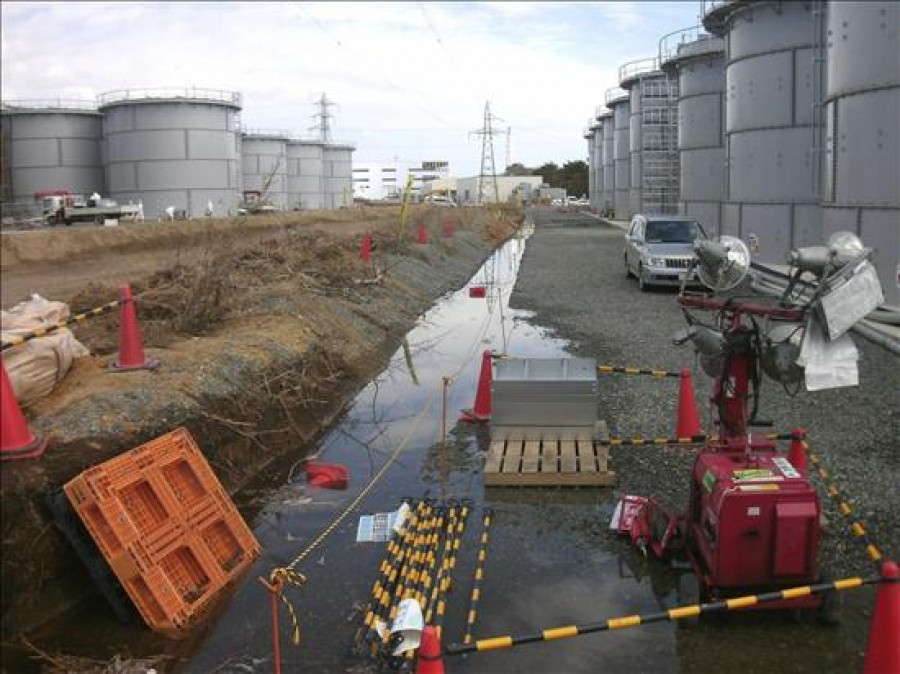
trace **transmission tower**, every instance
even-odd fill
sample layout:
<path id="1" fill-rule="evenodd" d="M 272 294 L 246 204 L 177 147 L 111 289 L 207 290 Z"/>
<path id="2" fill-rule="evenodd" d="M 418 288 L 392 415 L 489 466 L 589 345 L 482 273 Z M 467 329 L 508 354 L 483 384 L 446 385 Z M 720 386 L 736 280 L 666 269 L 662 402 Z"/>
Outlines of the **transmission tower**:
<path id="1" fill-rule="evenodd" d="M 315 103 L 318 111 L 310 117 L 318 121 L 314 126 L 309 127 L 309 131 L 317 132 L 319 140 L 324 143 L 330 143 L 332 139 L 330 122 L 334 117 L 329 108 L 335 107 L 337 104 L 327 98 L 326 94 L 323 92 Z"/>
<path id="2" fill-rule="evenodd" d="M 483 127 L 470 132 L 470 135 L 482 136 L 481 162 L 477 198 L 477 204 L 481 205 L 490 197 L 492 202 L 499 202 L 499 191 L 496 172 L 493 140 L 495 132 L 492 123 L 503 120 L 491 114 L 488 101 L 484 109 Z M 493 194 L 489 194 L 492 189 Z"/>
<path id="3" fill-rule="evenodd" d="M 505 165 L 507 169 L 511 166 L 512 162 L 511 137 L 511 127 L 507 125 L 506 134 L 506 152 Z"/>

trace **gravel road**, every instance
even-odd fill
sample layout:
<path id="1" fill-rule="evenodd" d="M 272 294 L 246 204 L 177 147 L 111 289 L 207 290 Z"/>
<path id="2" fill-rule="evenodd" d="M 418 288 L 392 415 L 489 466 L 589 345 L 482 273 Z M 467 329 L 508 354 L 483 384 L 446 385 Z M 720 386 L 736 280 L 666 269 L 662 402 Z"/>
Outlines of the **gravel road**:
<path id="1" fill-rule="evenodd" d="M 538 228 L 526 251 L 511 306 L 536 312 L 534 322 L 572 341 L 574 355 L 593 357 L 601 364 L 674 369 L 692 365 L 700 408 L 709 397 L 711 381 L 700 371 L 690 347 L 673 347 L 670 336 L 685 324 L 673 289 L 640 293 L 634 280 L 626 279 L 622 258 L 623 233 L 586 215 L 545 211 L 534 214 Z M 854 334 L 860 353 L 860 387 L 810 393 L 802 391 L 792 399 L 779 384 L 764 380 L 759 417 L 773 420 L 779 432 L 802 426 L 808 430 L 810 442 L 878 546 L 892 556 L 900 554 L 900 366 L 900 358 Z M 674 434 L 678 380 L 610 374 L 601 379 L 601 417 L 607 420 L 612 436 L 653 436 Z M 621 492 L 658 496 L 680 510 L 686 503 L 692 450 L 652 447 L 613 448 L 612 459 Z M 824 560 L 837 574 L 869 572 L 870 567 L 864 550 L 850 535 L 847 522 L 837 511 L 835 501 L 822 496 L 829 525 L 824 547 Z M 709 418 L 708 410 L 701 409 L 705 425 Z"/>

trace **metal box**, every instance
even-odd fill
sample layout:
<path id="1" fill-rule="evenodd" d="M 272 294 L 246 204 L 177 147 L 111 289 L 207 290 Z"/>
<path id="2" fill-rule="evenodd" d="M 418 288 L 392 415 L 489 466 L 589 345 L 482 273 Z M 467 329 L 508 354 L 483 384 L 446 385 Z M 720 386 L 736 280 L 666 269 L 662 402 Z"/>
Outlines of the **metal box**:
<path id="1" fill-rule="evenodd" d="M 596 360 L 583 358 L 504 358 L 496 361 L 492 387 L 492 427 L 517 428 L 522 427 L 551 429 L 579 427 L 592 435 L 597 418 L 598 394 Z"/>

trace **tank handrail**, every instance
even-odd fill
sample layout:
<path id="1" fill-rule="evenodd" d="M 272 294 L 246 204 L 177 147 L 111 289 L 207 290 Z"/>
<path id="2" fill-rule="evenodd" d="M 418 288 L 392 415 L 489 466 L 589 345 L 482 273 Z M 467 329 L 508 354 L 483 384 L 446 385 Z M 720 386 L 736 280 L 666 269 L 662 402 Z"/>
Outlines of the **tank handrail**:
<path id="1" fill-rule="evenodd" d="M 631 61 L 620 66 L 618 73 L 620 84 L 625 81 L 643 73 L 659 70 L 659 63 L 657 57 L 651 57 Z"/>
<path id="2" fill-rule="evenodd" d="M 242 108 L 242 95 L 238 92 L 214 89 L 191 87 L 160 87 L 158 88 L 141 88 L 116 90 L 102 93 L 97 96 L 97 105 L 100 107 L 118 102 L 135 101 L 150 99 L 182 99 L 199 100 L 231 104 Z"/>
<path id="3" fill-rule="evenodd" d="M 605 95 L 605 103 L 608 108 L 611 101 L 615 99 L 625 97 L 627 98 L 630 95 L 625 90 L 618 86 L 614 86 L 606 90 Z"/>
<path id="4" fill-rule="evenodd" d="M 4 110 L 40 110 L 44 109 L 49 110 L 80 110 L 97 111 L 97 106 L 95 102 L 86 99 L 48 98 L 46 99 L 31 99 L 3 100 L 0 104 Z"/>
<path id="5" fill-rule="evenodd" d="M 673 31 L 661 37 L 658 44 L 658 60 L 660 64 L 664 63 L 677 56 L 679 48 L 682 44 L 699 40 L 701 35 L 705 33 L 702 25 L 696 25 Z"/>
<path id="6" fill-rule="evenodd" d="M 289 140 L 304 140 L 298 133 L 283 129 L 268 129 L 258 128 L 240 127 L 239 130 L 243 136 L 253 136 L 268 137 Z"/>

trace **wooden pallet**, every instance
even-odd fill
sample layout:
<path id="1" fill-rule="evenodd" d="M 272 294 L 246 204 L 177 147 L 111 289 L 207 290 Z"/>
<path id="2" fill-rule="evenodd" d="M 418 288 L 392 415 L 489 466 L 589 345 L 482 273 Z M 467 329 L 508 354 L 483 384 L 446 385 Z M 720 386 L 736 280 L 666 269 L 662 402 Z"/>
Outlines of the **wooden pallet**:
<path id="1" fill-rule="evenodd" d="M 583 437 L 570 439 L 549 439 L 533 440 L 504 438 L 492 440 L 487 456 L 484 469 L 484 486 L 611 486 L 615 484 L 615 473 L 608 469 L 608 447 L 596 444 L 593 438 Z"/>

